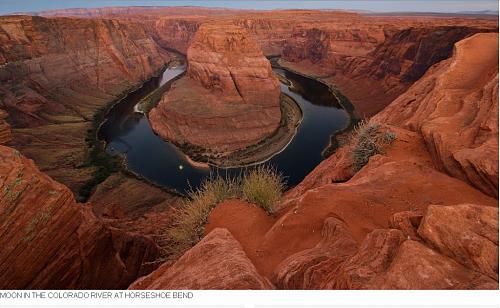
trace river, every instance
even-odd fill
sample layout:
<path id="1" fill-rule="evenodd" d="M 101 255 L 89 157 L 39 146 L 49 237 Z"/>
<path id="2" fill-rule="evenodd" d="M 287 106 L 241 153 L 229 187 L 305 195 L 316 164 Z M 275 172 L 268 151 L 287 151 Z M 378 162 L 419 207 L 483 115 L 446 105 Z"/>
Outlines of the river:
<path id="1" fill-rule="evenodd" d="M 106 152 L 113 154 L 121 154 L 125 156 L 127 166 L 129 170 L 158 185 L 174 189 L 182 193 L 192 188 L 196 188 L 206 177 L 216 174 L 224 175 L 228 174 L 235 175 L 241 174 L 245 168 L 222 169 L 214 167 L 202 168 L 191 165 L 185 155 L 175 145 L 163 140 L 153 132 L 146 116 L 134 108 L 139 101 L 154 90 L 185 71 L 185 65 L 173 68 L 167 68 L 161 76 L 152 78 L 139 89 L 131 93 L 111 109 L 98 133 L 98 137 L 106 142 Z M 330 137 L 334 133 L 347 127 L 350 121 L 350 116 L 341 106 L 326 86 L 316 80 L 301 76 L 283 69 L 275 68 L 274 72 L 283 76 L 291 82 L 291 86 L 281 83 L 281 91 L 292 97 L 300 106 L 303 112 L 303 119 L 294 137 L 287 147 L 264 163 L 269 164 L 282 173 L 288 185 L 293 186 L 297 184 L 323 160 L 322 152 L 329 143 Z"/>

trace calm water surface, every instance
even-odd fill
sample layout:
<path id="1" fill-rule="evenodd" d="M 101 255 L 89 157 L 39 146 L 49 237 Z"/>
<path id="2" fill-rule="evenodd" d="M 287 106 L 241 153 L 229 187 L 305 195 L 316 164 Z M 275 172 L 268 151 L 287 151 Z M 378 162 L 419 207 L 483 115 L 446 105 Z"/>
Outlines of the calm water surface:
<path id="1" fill-rule="evenodd" d="M 99 131 L 99 138 L 107 142 L 106 151 L 113 154 L 120 153 L 125 155 L 129 170 L 134 172 L 157 184 L 184 192 L 192 187 L 197 187 L 203 179 L 211 174 L 240 174 L 245 168 L 220 169 L 213 167 L 208 169 L 192 166 L 186 159 L 185 155 L 174 145 L 161 139 L 153 132 L 145 115 L 134 111 L 134 106 L 147 94 L 184 71 L 186 67 L 182 66 L 166 70 L 161 77 L 154 78 L 148 82 L 140 89 L 132 93 L 125 99 L 111 110 L 106 121 Z M 274 69 L 275 72 L 284 76 L 292 82 L 292 88 L 281 83 L 281 91 L 293 97 L 303 110 L 304 118 L 293 140 L 283 151 L 276 155 L 265 163 L 273 166 L 285 176 L 290 187 L 297 184 L 323 159 L 321 153 L 328 144 L 331 134 L 346 127 L 349 123 L 349 114 L 343 110 L 326 86 L 314 80 L 280 69 Z"/>

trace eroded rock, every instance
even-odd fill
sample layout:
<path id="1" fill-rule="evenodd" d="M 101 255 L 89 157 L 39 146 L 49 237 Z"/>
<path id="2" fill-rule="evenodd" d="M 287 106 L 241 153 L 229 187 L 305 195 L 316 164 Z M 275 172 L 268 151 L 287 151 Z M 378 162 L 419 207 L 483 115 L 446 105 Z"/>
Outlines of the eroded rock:
<path id="1" fill-rule="evenodd" d="M 227 230 L 219 228 L 213 230 L 196 245 L 185 253 L 181 258 L 171 265 L 168 264 L 164 265 L 149 275 L 139 280 L 130 286 L 131 289 L 248 289 L 269 289 L 273 287 L 265 278 L 261 277 L 252 263 L 247 257 L 241 246 Z"/>
<path id="2" fill-rule="evenodd" d="M 405 93 L 399 97 L 379 114 L 375 117 L 376 121 L 404 127 L 420 133 L 424 139 L 437 168 L 473 185 L 489 195 L 498 197 L 498 34 L 494 33 L 475 35 L 456 44 L 453 57 L 435 66 Z"/>
<path id="3" fill-rule="evenodd" d="M 0 253 L 0 289 L 109 289 L 124 288 L 140 276 L 149 272 L 153 269 L 144 264 L 155 260 L 159 253 L 157 246 L 147 238 L 107 227 L 95 217 L 89 205 L 77 204 L 68 188 L 39 171 L 32 161 L 25 158 L 16 149 L 0 146 L 0 245 L 2 249 Z"/>
<path id="4" fill-rule="evenodd" d="M 480 272 L 498 281 L 498 208 L 471 204 L 460 204 L 449 206 L 439 206 L 433 205 L 429 206 L 426 214 L 418 230 L 418 234 L 439 251 L 472 270 Z"/>
<path id="5" fill-rule="evenodd" d="M 247 31 L 235 25 L 217 24 L 202 24 L 192 41 L 187 54 L 188 65 L 187 76 L 175 82 L 170 91 L 165 94 L 158 106 L 151 111 L 149 115 L 152 127 L 160 136 L 181 145 L 189 144 L 214 152 L 230 152 L 257 143 L 277 130 L 281 119 L 279 81 L 273 74 L 270 63 L 264 56 L 258 44 Z"/>

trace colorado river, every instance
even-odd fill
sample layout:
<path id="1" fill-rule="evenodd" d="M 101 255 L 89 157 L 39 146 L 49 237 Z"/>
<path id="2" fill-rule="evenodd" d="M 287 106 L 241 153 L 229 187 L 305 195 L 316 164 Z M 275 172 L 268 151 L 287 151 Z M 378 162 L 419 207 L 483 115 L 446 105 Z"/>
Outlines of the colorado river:
<path id="1" fill-rule="evenodd" d="M 215 167 L 205 168 L 196 167 L 189 163 L 188 158 L 175 146 L 157 136 L 151 128 L 147 117 L 133 108 L 144 97 L 160 86 L 184 72 L 185 66 L 174 68 L 168 68 L 160 77 L 156 77 L 145 83 L 143 87 L 132 93 L 111 109 L 105 121 L 99 131 L 98 137 L 106 142 L 106 152 L 113 154 L 121 154 L 125 156 L 128 169 L 154 183 L 183 192 L 199 185 L 201 181 L 212 173 L 238 175 L 246 168 L 219 169 Z M 284 175 L 289 186 L 297 184 L 316 166 L 323 160 L 322 152 L 329 143 L 331 135 L 349 125 L 350 115 L 342 108 L 326 86 L 319 82 L 282 69 L 274 68 L 275 73 L 282 75 L 291 82 L 290 87 L 281 82 L 281 91 L 292 97 L 300 106 L 303 112 L 303 120 L 298 128 L 297 133 L 286 148 L 264 163 L 271 165 Z"/>

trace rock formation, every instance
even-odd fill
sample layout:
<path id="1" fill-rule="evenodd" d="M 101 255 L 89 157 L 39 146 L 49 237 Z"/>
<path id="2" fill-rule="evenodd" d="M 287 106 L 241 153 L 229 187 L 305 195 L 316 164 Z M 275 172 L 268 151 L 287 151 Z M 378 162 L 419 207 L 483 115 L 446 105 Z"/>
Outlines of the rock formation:
<path id="1" fill-rule="evenodd" d="M 158 247 L 148 238 L 107 227 L 93 215 L 91 205 L 77 204 L 70 190 L 38 170 L 32 161 L 24 157 L 16 150 L 8 147 L 0 146 L 0 186 L 1 190 L 0 201 L 0 244 L 2 248 L 0 255 L 0 289 L 106 289 L 125 288 L 134 280 L 152 270 L 153 267 L 143 264 L 155 260 L 159 253 Z"/>
<path id="2" fill-rule="evenodd" d="M 5 144 L 12 140 L 10 125 L 5 121 L 6 116 L 7 118 L 7 113 L 4 111 L 0 109 L 0 144 Z"/>
<path id="3" fill-rule="evenodd" d="M 1 16 L 0 21 L 0 93 L 0 108 L 8 113 L 6 121 L 11 124 L 13 138 L 12 145 L 37 162 L 40 168 L 75 191 L 88 179 L 92 170 L 88 168 L 79 168 L 85 159 L 86 137 L 87 130 L 91 128 L 93 116 L 97 111 L 159 72 L 164 66 L 169 57 L 145 32 L 140 25 L 110 20 L 30 17 L 26 16 Z"/>
<path id="4" fill-rule="evenodd" d="M 203 24 L 196 33 L 188 50 L 187 57 L 188 64 L 187 77 L 175 82 L 170 91 L 165 94 L 158 106 L 151 111 L 149 115 L 152 127 L 161 137 L 180 145 L 189 144 L 216 152 L 230 152 L 257 143 L 277 130 L 280 122 L 280 98 L 279 81 L 273 74 L 270 63 L 264 56 L 258 45 L 244 29 L 228 24 Z"/>
<path id="5" fill-rule="evenodd" d="M 437 168 L 446 172 L 455 177 L 468 182 L 490 195 L 498 197 L 498 34 L 477 34 L 456 44 L 453 56 L 432 68 L 429 72 L 389 106 L 375 117 L 375 121 L 396 125 L 419 132 L 423 137 Z"/>
<path id="6" fill-rule="evenodd" d="M 432 65 L 450 56 L 454 43 L 477 32 L 498 31 L 498 25 L 495 20 L 448 17 L 436 18 L 432 16 L 370 16 L 349 12 L 297 10 L 289 11 L 263 11 L 259 12 L 217 9 L 202 9 L 184 8 L 174 11 L 167 8 L 148 9 L 140 8 L 98 9 L 63 10 L 41 13 L 46 16 L 108 17 L 143 23 L 148 32 L 162 47 L 173 48 L 184 54 L 201 23 L 212 23 L 225 20 L 245 29 L 254 36 L 266 55 L 280 55 L 289 66 L 302 72 L 324 78 L 327 82 L 339 88 L 354 104 L 360 116 L 372 116 L 401 94 Z"/>
<path id="7" fill-rule="evenodd" d="M 108 8 L 59 11 L 46 14 L 81 18 L 51 18 L 20 16 L 0 17 L 0 142 L 17 148 L 0 147 L 0 288 L 79 288 L 184 289 L 498 289 L 498 34 L 474 33 L 498 31 L 498 20 L 462 18 L 364 16 L 354 13 L 300 11 L 261 12 L 182 8 Z M 180 200 L 159 188 L 120 173 L 112 176 L 97 186 L 88 204 L 77 204 L 66 184 L 76 191 L 93 170 L 82 165 L 87 144 L 84 139 L 95 112 L 161 70 L 170 57 L 161 47 L 187 53 L 189 64 L 187 76 L 177 81 L 150 116 L 154 128 L 163 137 L 180 144 L 186 143 L 227 152 L 257 142 L 272 133 L 280 122 L 279 86 L 264 55 L 281 55 L 283 65 L 320 79 L 340 89 L 355 105 L 360 115 L 371 116 L 389 105 L 372 119 L 397 137 L 384 153 L 373 156 L 359 172 L 352 171 L 352 145 L 345 145 L 318 166 L 298 185 L 285 194 L 278 215 L 270 216 L 257 207 L 238 200 L 228 200 L 217 206 L 209 216 L 205 238 L 176 261 L 156 268 L 149 263 L 161 255 L 158 230 L 172 222 L 173 208 Z M 60 184 L 39 170 L 26 156 L 34 159 L 47 173 L 64 183 Z"/>
<path id="8" fill-rule="evenodd" d="M 260 276 L 254 266 L 246 256 L 240 245 L 226 229 L 215 229 L 171 266 L 164 265 L 148 276 L 142 278 L 133 284 L 130 288 L 135 289 L 237 289 L 269 289 L 273 287 L 268 281 Z"/>

